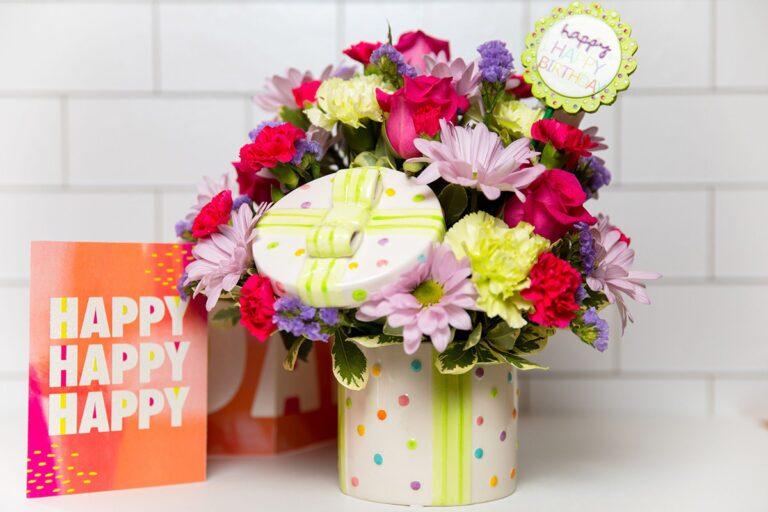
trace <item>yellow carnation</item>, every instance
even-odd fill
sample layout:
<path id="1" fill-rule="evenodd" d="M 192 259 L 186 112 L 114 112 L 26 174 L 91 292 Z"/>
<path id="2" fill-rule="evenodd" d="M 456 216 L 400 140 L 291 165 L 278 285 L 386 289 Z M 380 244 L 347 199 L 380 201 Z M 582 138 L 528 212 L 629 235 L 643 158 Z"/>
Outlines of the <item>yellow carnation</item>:
<path id="1" fill-rule="evenodd" d="M 523 102 L 515 100 L 508 100 L 498 103 L 492 114 L 499 125 L 515 133 L 523 136 L 529 138 L 531 137 L 531 126 L 542 117 L 543 113 L 541 109 L 537 109 L 529 107 Z"/>
<path id="2" fill-rule="evenodd" d="M 468 257 L 472 271 L 472 279 L 478 292 L 477 306 L 491 317 L 499 316 L 513 327 L 521 327 L 526 324 L 521 312 L 531 309 L 531 304 L 521 297 L 520 292 L 530 286 L 529 274 L 539 256 L 549 248 L 549 240 L 533 233 L 534 227 L 522 221 L 515 228 L 508 228 L 503 221 L 483 212 L 477 212 L 466 216 L 454 225 L 446 235 L 445 240 L 451 247 L 457 258 Z"/>
<path id="3" fill-rule="evenodd" d="M 337 121 L 355 128 L 361 127 L 363 119 L 371 119 L 379 122 L 383 121 L 382 111 L 376 99 L 376 88 L 389 91 L 387 86 L 378 75 L 359 75 L 347 80 L 335 77 L 324 81 L 317 90 L 316 97 L 316 105 L 305 110 L 307 116 L 312 124 L 330 130 Z"/>

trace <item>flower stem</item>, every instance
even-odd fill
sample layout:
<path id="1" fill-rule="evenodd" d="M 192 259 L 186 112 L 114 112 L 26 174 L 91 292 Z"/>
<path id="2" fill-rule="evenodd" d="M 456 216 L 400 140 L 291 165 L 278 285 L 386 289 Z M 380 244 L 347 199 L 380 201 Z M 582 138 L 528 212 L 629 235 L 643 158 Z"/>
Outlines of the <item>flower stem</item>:
<path id="1" fill-rule="evenodd" d="M 477 189 L 472 189 L 471 194 L 471 196 L 470 201 L 471 199 L 470 208 L 470 212 L 477 212 L 478 210 L 478 193 Z"/>

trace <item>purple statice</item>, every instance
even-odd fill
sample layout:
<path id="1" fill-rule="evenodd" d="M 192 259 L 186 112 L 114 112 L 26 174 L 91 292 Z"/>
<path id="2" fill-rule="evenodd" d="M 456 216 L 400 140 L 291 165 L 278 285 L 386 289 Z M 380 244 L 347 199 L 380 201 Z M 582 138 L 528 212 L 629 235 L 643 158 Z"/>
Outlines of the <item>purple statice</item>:
<path id="1" fill-rule="evenodd" d="M 272 127 L 276 127 L 285 123 L 281 121 L 265 121 L 260 123 L 257 127 L 249 132 L 249 139 L 253 142 L 264 127 L 268 126 Z"/>
<path id="2" fill-rule="evenodd" d="M 295 336 L 302 336 L 313 341 L 319 341 L 328 342 L 329 334 L 326 328 L 335 325 L 338 321 L 338 310 L 334 308 L 317 308 L 304 304 L 298 297 L 285 296 L 276 300 L 274 306 L 275 314 L 273 320 L 279 330 L 290 333 Z"/>
<path id="3" fill-rule="evenodd" d="M 593 343 L 593 345 L 598 351 L 603 352 L 607 349 L 609 334 L 609 327 L 608 322 L 598 316 L 597 311 L 594 307 L 591 307 L 584 312 L 583 321 L 586 327 L 594 329 L 594 334 L 596 337 Z"/>
<path id="4" fill-rule="evenodd" d="M 587 298 L 588 294 L 584 286 L 580 285 L 577 289 L 575 295 L 575 299 L 578 304 L 580 304 Z"/>
<path id="5" fill-rule="evenodd" d="M 493 83 L 506 82 L 512 70 L 513 62 L 513 58 L 510 52 L 508 51 L 504 42 L 497 40 L 491 40 L 479 46 L 477 50 L 481 56 L 479 64 L 479 69 L 484 81 Z"/>
<path id="6" fill-rule="evenodd" d="M 243 204 L 252 204 L 252 200 L 247 194 L 243 194 L 238 196 L 234 198 L 233 202 L 232 211 L 238 211 Z"/>
<path id="7" fill-rule="evenodd" d="M 188 276 L 186 270 L 184 270 L 177 283 L 176 289 L 182 301 L 186 301 L 189 297 L 185 289 L 184 284 Z"/>
<path id="8" fill-rule="evenodd" d="M 594 238 L 589 225 L 583 222 L 579 222 L 573 225 L 579 231 L 579 252 L 585 275 L 590 275 L 594 269 L 596 256 L 596 250 Z"/>
<path id="9" fill-rule="evenodd" d="M 378 64 L 381 59 L 385 57 L 395 65 L 399 74 L 403 76 L 407 76 L 414 79 L 418 74 L 416 68 L 406 63 L 403 55 L 390 44 L 384 44 L 372 52 L 370 59 L 370 63 L 374 64 Z"/>
<path id="10" fill-rule="evenodd" d="M 181 238 L 186 232 L 191 231 L 192 225 L 192 221 L 182 219 L 176 223 L 174 227 L 177 238 Z"/>
<path id="11" fill-rule="evenodd" d="M 598 191 L 602 187 L 610 184 L 612 178 L 612 174 L 605 166 L 605 162 L 601 159 L 592 155 L 591 157 L 582 160 L 582 164 L 592 170 L 589 178 L 583 186 L 585 193 L 590 197 L 594 197 Z"/>
<path id="12" fill-rule="evenodd" d="M 319 143 L 315 141 L 306 139 L 298 139 L 294 145 L 296 152 L 290 162 L 291 164 L 296 165 L 300 164 L 305 154 L 309 153 L 315 156 L 319 160 L 321 157 L 322 149 Z"/>

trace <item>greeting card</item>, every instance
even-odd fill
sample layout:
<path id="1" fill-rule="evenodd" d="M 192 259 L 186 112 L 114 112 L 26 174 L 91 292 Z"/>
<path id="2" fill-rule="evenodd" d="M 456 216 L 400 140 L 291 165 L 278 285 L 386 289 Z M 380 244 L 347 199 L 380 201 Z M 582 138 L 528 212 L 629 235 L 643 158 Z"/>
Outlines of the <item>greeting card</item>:
<path id="1" fill-rule="evenodd" d="M 188 244 L 145 244 L 38 242 L 32 244 L 31 279 L 28 457 L 27 462 L 27 497 L 37 497 L 198 481 L 205 478 L 206 436 L 206 378 L 207 340 L 205 311 L 194 301 L 181 300 L 176 284 L 191 256 Z"/>

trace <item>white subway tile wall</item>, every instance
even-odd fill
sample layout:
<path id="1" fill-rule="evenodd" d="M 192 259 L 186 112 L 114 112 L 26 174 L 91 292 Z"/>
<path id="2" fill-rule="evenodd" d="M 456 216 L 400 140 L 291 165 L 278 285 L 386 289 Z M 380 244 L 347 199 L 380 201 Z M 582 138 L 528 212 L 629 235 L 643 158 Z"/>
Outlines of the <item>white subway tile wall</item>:
<path id="1" fill-rule="evenodd" d="M 26 374 L 29 241 L 34 240 L 170 241 L 174 224 L 194 199 L 194 186 L 202 175 L 225 172 L 253 125 L 263 117 L 249 100 L 266 77 L 294 66 L 319 72 L 325 64 L 341 62 L 341 49 L 360 40 L 382 39 L 389 21 L 395 34 L 418 27 L 451 40 L 454 55 L 472 58 L 476 45 L 490 38 L 506 39 L 517 58 L 532 22 L 558 3 L 534 0 L 431 0 L 423 2 L 400 0 L 208 1 L 152 0 L 63 2 L 0 2 L 0 217 L 5 237 L 0 262 L 0 385 L 14 386 Z M 615 312 L 609 314 L 613 331 L 609 350 L 601 355 L 567 333 L 556 335 L 537 359 L 553 369 L 524 376 L 524 402 L 533 412 L 728 415 L 768 416 L 768 336 L 763 326 L 768 312 L 768 172 L 761 161 L 764 118 L 768 117 L 768 61 L 756 57 L 768 41 L 768 5 L 760 0 L 621 0 L 602 2 L 629 20 L 639 41 L 639 69 L 632 79 L 632 90 L 584 121 L 583 126 L 598 125 L 610 148 L 603 154 L 615 182 L 590 209 L 606 211 L 630 235 L 638 253 L 636 267 L 665 273 L 665 279 L 649 288 L 654 305 L 632 307 L 637 323 L 629 326 L 621 342 Z"/>

